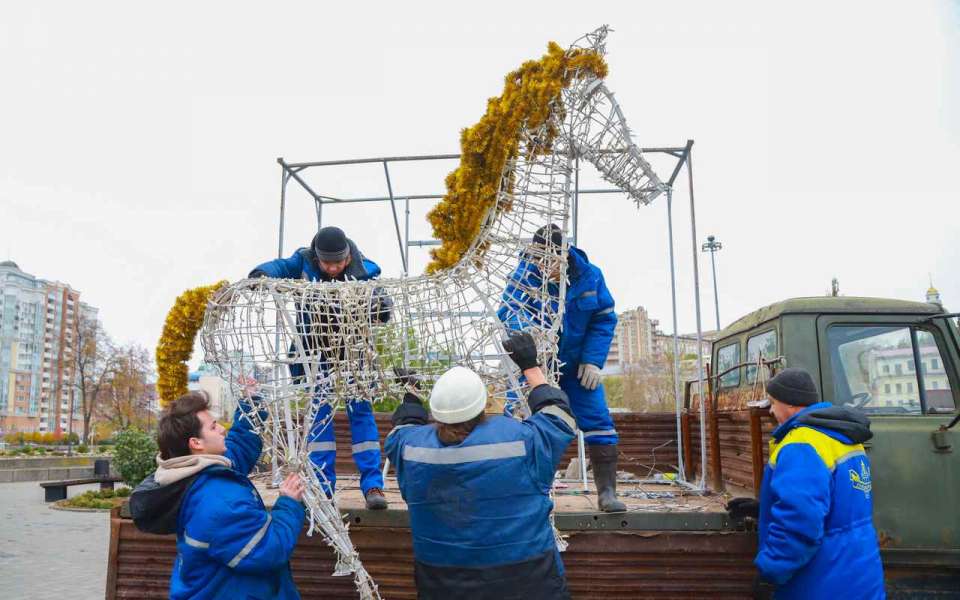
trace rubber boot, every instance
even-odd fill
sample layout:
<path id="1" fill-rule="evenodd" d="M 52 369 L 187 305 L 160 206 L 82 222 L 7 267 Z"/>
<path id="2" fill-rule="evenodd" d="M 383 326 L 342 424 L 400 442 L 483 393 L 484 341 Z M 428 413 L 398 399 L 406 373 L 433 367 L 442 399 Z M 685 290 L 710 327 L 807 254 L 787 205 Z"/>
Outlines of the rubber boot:
<path id="1" fill-rule="evenodd" d="M 371 510 L 384 510 L 388 507 L 388 503 L 381 489 L 379 488 L 371 488 L 365 496 L 365 503 L 367 508 Z"/>
<path id="2" fill-rule="evenodd" d="M 616 445 L 589 445 L 590 460 L 593 468 L 594 479 L 597 491 L 599 509 L 604 512 L 626 512 L 626 505 L 616 498 L 616 486 L 618 450 Z"/>

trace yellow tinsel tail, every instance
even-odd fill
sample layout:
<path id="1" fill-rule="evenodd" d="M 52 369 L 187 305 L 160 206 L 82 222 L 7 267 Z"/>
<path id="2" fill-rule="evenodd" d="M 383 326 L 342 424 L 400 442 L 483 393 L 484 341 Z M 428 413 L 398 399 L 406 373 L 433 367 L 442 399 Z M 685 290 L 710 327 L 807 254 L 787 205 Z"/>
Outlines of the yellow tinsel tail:
<path id="1" fill-rule="evenodd" d="M 206 307 L 211 295 L 229 283 L 224 280 L 215 284 L 187 290 L 178 297 L 167 315 L 162 334 L 156 349 L 156 359 L 158 374 L 157 388 L 161 406 L 166 405 L 187 392 L 188 373 L 187 362 L 191 357 L 196 335 L 202 325 Z"/>

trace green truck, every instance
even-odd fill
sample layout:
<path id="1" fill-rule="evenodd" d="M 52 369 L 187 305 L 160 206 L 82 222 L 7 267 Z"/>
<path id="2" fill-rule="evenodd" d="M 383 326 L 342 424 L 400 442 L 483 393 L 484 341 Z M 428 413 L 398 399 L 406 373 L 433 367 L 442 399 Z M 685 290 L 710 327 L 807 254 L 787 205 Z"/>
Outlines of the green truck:
<path id="1" fill-rule="evenodd" d="M 960 597 L 960 436 L 958 429 L 960 398 L 960 336 L 956 316 L 936 304 L 858 297 L 813 297 L 789 299 L 754 311 L 721 331 L 713 342 L 707 406 L 711 486 L 716 487 L 740 486 L 756 491 L 772 425 L 763 406 L 763 381 L 784 366 L 807 368 L 818 382 L 824 401 L 859 408 L 870 416 L 874 438 L 865 444 L 872 466 L 875 520 L 889 582 L 909 580 L 912 590 Z M 743 468 L 744 453 L 750 455 L 750 469 Z M 696 440 L 684 439 L 685 445 L 692 450 Z M 691 413 L 698 406 L 687 398 Z"/>

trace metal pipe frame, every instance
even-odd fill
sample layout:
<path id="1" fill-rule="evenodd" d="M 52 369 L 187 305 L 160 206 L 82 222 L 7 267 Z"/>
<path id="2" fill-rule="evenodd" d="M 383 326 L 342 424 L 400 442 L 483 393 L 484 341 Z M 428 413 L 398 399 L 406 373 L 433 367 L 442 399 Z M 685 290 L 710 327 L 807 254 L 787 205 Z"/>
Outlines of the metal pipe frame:
<path id="1" fill-rule="evenodd" d="M 414 247 L 436 246 L 440 243 L 435 240 L 410 240 L 410 201 L 415 200 L 440 200 L 444 194 L 421 194 L 395 195 L 389 171 L 389 163 L 460 160 L 461 154 L 432 154 L 425 155 L 395 156 L 289 163 L 281 157 L 276 160 L 282 169 L 278 256 L 283 255 L 286 188 L 292 178 L 310 195 L 316 205 L 319 229 L 323 204 L 346 204 L 376 202 L 390 202 L 404 275 L 409 276 L 409 248 Z M 680 377 L 676 289 L 676 271 L 673 244 L 672 207 L 673 187 L 684 166 L 687 166 L 688 192 L 691 210 L 691 228 L 694 253 L 694 283 L 698 352 L 698 389 L 703 391 L 702 326 L 695 212 L 694 185 L 692 170 L 692 152 L 693 140 L 688 140 L 684 146 L 640 148 L 642 153 L 663 154 L 678 159 L 666 184 L 671 287 L 674 352 L 675 403 L 677 408 L 678 452 L 678 467 L 680 479 L 685 481 L 683 429 L 680 419 L 682 400 Z M 378 163 L 383 165 L 388 195 L 380 197 L 339 198 L 318 193 L 299 175 L 302 171 L 313 168 Z M 599 195 L 625 192 L 618 188 L 579 189 L 579 157 L 577 157 L 573 193 L 572 237 L 575 244 L 578 237 L 580 195 Z M 701 402 L 700 436 L 701 440 L 701 477 L 699 486 L 702 491 L 706 486 L 706 421 L 704 413 L 705 404 Z M 402 237 L 396 209 L 396 201 L 404 200 L 404 229 Z M 623 149 L 610 149 L 601 153 L 619 153 Z"/>

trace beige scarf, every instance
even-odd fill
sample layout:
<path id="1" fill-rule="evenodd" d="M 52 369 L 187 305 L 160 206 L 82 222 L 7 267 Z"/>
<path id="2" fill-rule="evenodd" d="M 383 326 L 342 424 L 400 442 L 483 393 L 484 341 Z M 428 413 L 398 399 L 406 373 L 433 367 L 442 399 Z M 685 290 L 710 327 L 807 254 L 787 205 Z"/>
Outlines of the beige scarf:
<path id="1" fill-rule="evenodd" d="M 156 483 L 162 486 L 167 485 L 191 476 L 212 465 L 221 465 L 232 469 L 232 462 L 227 457 L 220 455 L 205 454 L 187 455 L 164 460 L 157 454 L 156 461 L 158 466 L 154 476 Z"/>

